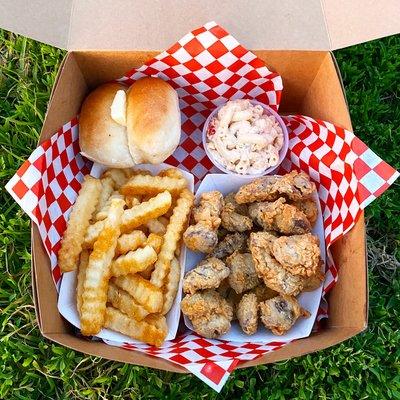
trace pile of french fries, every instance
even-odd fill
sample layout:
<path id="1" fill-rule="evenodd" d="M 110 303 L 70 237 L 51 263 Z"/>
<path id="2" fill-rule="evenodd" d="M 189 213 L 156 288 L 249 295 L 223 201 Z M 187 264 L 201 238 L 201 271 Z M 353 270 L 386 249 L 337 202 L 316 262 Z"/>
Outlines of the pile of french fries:
<path id="1" fill-rule="evenodd" d="M 187 225 L 194 199 L 193 195 L 187 187 L 187 181 L 178 169 L 169 168 L 154 176 L 148 170 L 129 170 L 109 169 L 98 179 L 86 175 L 71 213 L 58 255 L 58 262 L 62 272 L 77 270 L 77 309 L 80 317 L 81 331 L 84 335 L 96 335 L 103 327 L 108 328 L 152 345 L 160 346 L 169 332 L 165 316 L 170 309 L 177 293 L 181 267 L 178 260 L 180 252 L 182 234 Z"/>

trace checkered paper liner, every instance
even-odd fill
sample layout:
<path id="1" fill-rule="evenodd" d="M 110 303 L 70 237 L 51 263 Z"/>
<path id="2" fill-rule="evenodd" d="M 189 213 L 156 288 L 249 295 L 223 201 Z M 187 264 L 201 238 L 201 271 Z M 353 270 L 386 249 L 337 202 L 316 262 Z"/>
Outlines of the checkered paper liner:
<path id="1" fill-rule="evenodd" d="M 278 110 L 282 89 L 282 80 L 278 74 L 270 71 L 261 60 L 242 46 L 230 35 L 213 21 L 186 35 L 173 46 L 139 68 L 131 71 L 119 80 L 127 85 L 144 76 L 156 75 L 170 83 L 179 93 L 182 123 L 181 144 L 167 162 L 172 165 L 188 170 L 194 174 L 197 184 L 208 172 L 218 172 L 207 157 L 201 143 L 201 128 L 210 111 L 228 99 L 243 98 L 256 99 Z M 284 173 L 294 169 L 302 170 L 309 174 L 317 186 L 323 213 L 327 252 L 327 271 L 323 292 L 327 293 L 337 281 L 338 267 L 334 263 L 328 247 L 352 228 L 363 209 L 390 186 L 398 176 L 398 172 L 384 162 L 351 132 L 327 122 L 297 115 L 284 117 L 289 133 L 289 151 L 278 173 Z M 37 225 L 46 250 L 50 258 L 53 278 L 58 289 L 61 278 L 60 270 L 57 264 L 57 254 L 68 217 L 79 190 L 84 175 L 90 172 L 93 164 L 79 154 L 78 135 L 78 119 L 76 118 L 66 124 L 54 135 L 35 150 L 6 185 L 8 191 Z M 131 345 L 106 341 L 107 344 L 143 352 L 183 366 L 219 392 L 232 371 L 238 363 L 260 357 L 285 345 L 284 341 L 277 341 L 266 344 L 229 342 L 202 338 L 189 331 L 157 348 L 145 344 Z M 326 300 L 322 299 L 317 320 L 327 317 L 328 311 Z"/>

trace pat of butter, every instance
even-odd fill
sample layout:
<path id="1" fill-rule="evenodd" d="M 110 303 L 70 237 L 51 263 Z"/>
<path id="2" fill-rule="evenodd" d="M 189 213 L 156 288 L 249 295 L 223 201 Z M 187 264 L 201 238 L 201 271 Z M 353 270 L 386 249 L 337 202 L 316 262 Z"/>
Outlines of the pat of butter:
<path id="1" fill-rule="evenodd" d="M 117 123 L 123 126 L 126 126 L 126 94 L 124 90 L 118 90 L 116 93 L 111 106 L 111 118 Z"/>

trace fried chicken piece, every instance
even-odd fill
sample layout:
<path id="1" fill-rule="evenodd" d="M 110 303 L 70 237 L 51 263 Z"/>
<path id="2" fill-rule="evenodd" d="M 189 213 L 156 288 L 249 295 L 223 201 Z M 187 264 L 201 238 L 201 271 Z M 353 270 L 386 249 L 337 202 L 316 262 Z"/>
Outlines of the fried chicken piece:
<path id="1" fill-rule="evenodd" d="M 290 203 L 292 204 L 301 211 L 305 214 L 311 225 L 312 226 L 314 226 L 316 222 L 318 215 L 318 209 L 317 204 L 314 199 L 310 198 L 300 200 Z"/>
<path id="2" fill-rule="evenodd" d="M 249 293 L 253 293 L 256 295 L 257 299 L 258 302 L 262 302 L 266 300 L 270 299 L 279 295 L 279 293 L 264 285 L 265 284 L 260 284 L 248 292 Z"/>
<path id="3" fill-rule="evenodd" d="M 185 244 L 190 250 L 200 252 L 207 253 L 211 253 L 217 244 L 218 242 L 218 237 L 217 233 L 207 221 L 201 221 L 194 225 L 189 226 L 186 230 L 183 235 L 183 239 Z"/>
<path id="4" fill-rule="evenodd" d="M 293 205 L 287 204 L 285 199 L 282 197 L 273 202 L 260 202 L 254 203 L 249 206 L 249 213 L 253 220 L 265 230 L 271 230 L 290 235 L 295 234 L 303 234 L 311 231 L 311 225 L 305 214 Z"/>
<path id="5" fill-rule="evenodd" d="M 224 334 L 230 329 L 233 316 L 233 310 L 231 305 L 220 295 L 214 290 L 205 290 L 205 291 L 193 293 L 185 296 L 181 303 L 181 309 L 184 314 L 188 316 L 192 323 L 194 331 L 200 335 L 209 338 L 216 338 Z"/>
<path id="6" fill-rule="evenodd" d="M 228 280 L 231 287 L 235 292 L 239 294 L 251 289 L 255 287 L 259 284 L 259 280 L 255 269 L 254 264 L 252 257 L 250 253 L 246 253 L 242 254 L 236 251 L 226 259 L 226 263 L 230 270 Z"/>
<path id="7" fill-rule="evenodd" d="M 258 324 L 258 305 L 257 296 L 253 293 L 247 293 L 249 294 L 244 294 L 237 307 L 236 311 L 236 315 L 239 323 L 244 333 L 251 335 L 257 332 Z"/>
<path id="8" fill-rule="evenodd" d="M 231 232 L 244 232 L 251 229 L 253 225 L 252 219 L 247 215 L 247 206 L 244 204 L 240 205 L 236 202 L 234 197 L 234 193 L 230 193 L 225 197 L 224 202 L 225 203 L 222 209 L 221 216 L 221 225 L 227 230 Z"/>
<path id="9" fill-rule="evenodd" d="M 295 296 L 303 290 L 304 284 L 304 278 L 290 273 L 272 256 L 271 251 L 272 245 L 277 238 L 269 232 L 259 232 L 255 233 L 251 233 L 249 245 L 255 266 L 256 271 L 259 277 L 262 278 L 266 286 L 279 293 L 289 295 Z"/>
<path id="10" fill-rule="evenodd" d="M 235 233 L 231 234 L 228 234 L 220 241 L 211 254 L 211 256 L 218 258 L 223 258 L 232 254 L 235 250 L 242 251 L 246 249 L 246 243 L 248 236 L 243 233 Z"/>
<path id="11" fill-rule="evenodd" d="M 190 250 L 206 253 L 211 253 L 218 242 L 217 230 L 221 222 L 220 215 L 223 205 L 223 197 L 221 193 L 217 191 L 202 193 L 198 206 L 193 209 L 192 214 L 195 224 L 188 227 L 184 233 L 183 238 L 186 245 Z"/>
<path id="12" fill-rule="evenodd" d="M 272 253 L 277 261 L 290 273 L 294 275 L 299 275 L 305 277 L 309 277 L 316 274 L 319 269 L 321 257 L 318 238 L 311 234 L 306 234 L 302 235 L 283 236 L 275 240 L 272 246 Z"/>
<path id="13" fill-rule="evenodd" d="M 224 278 L 226 279 L 223 279 L 217 289 L 217 291 L 223 298 L 227 299 L 229 292 L 232 290 L 229 284 L 229 282 L 228 278 Z"/>
<path id="14" fill-rule="evenodd" d="M 312 275 L 304 280 L 304 286 L 303 291 L 312 291 L 320 287 L 325 278 L 325 274 L 321 271 L 317 271 L 316 274 Z"/>
<path id="15" fill-rule="evenodd" d="M 223 280 L 229 276 L 230 270 L 222 261 L 214 257 L 210 257 L 202 261 L 193 269 L 187 272 L 183 280 L 183 292 L 192 294 L 199 290 L 206 289 L 218 288 Z"/>
<path id="16" fill-rule="evenodd" d="M 282 335 L 289 331 L 299 317 L 308 317 L 311 315 L 308 311 L 301 308 L 296 298 L 292 296 L 281 295 L 260 303 L 259 307 L 261 315 L 261 320 L 267 329 L 271 330 L 274 335 Z"/>
<path id="17" fill-rule="evenodd" d="M 249 203 L 259 201 L 274 201 L 283 196 L 291 200 L 296 201 L 309 196 L 316 190 L 315 185 L 310 179 L 308 175 L 303 172 L 293 171 L 281 177 L 275 176 L 266 176 L 255 180 L 241 187 L 235 196 L 235 200 L 240 204 L 245 203 Z"/>
<path id="18" fill-rule="evenodd" d="M 195 206 L 192 212 L 192 215 L 196 223 L 207 221 L 211 226 L 212 230 L 217 230 L 221 223 L 220 216 L 224 202 L 223 201 L 223 196 L 220 192 L 216 191 L 209 191 L 201 194 L 199 204 Z"/>

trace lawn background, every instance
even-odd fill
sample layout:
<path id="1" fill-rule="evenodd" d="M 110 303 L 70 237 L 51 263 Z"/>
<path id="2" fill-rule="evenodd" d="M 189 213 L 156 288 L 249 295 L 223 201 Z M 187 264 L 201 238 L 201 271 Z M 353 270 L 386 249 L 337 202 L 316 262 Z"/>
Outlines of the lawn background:
<path id="1" fill-rule="evenodd" d="M 36 324 L 31 289 L 30 260 L 30 221 L 4 189 L 4 185 L 36 146 L 52 86 L 64 52 L 58 49 L 0 30 L 0 225 L 0 399 L 72 399 L 76 398 L 103 399 L 129 398 L 136 399 L 158 398 L 181 399 L 224 398 L 237 399 L 400 399 L 400 270 L 398 260 L 400 256 L 400 195 L 398 182 L 367 209 L 368 248 L 370 296 L 369 327 L 365 332 L 348 341 L 321 352 L 274 364 L 235 371 L 219 396 L 195 377 L 165 372 L 87 356 L 42 339 Z M 344 80 L 355 133 L 375 151 L 395 168 L 400 169 L 400 36 L 393 36 L 334 52 Z"/>

